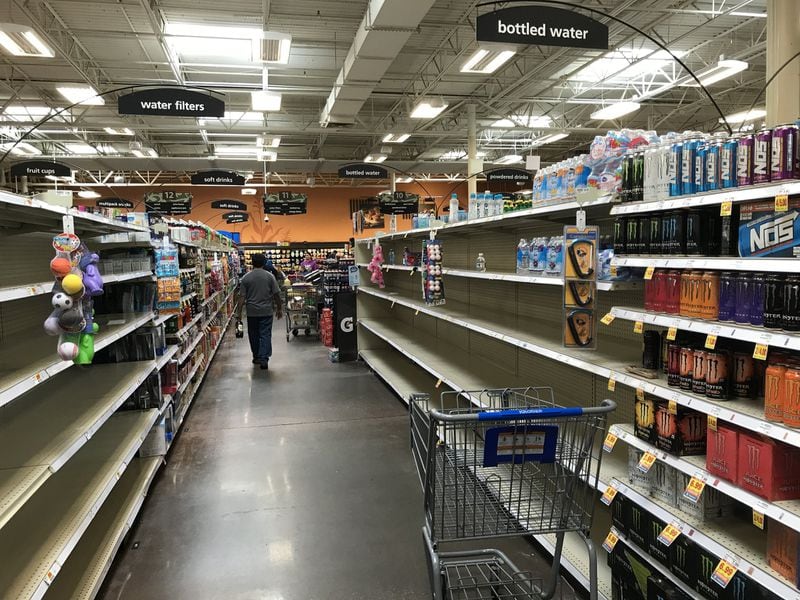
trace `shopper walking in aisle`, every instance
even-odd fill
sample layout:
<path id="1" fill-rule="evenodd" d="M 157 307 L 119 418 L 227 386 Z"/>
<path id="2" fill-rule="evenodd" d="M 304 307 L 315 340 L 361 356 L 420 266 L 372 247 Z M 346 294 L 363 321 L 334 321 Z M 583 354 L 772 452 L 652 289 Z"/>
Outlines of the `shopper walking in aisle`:
<path id="1" fill-rule="evenodd" d="M 304 259 L 301 263 L 301 269 L 304 273 L 308 273 L 318 269 L 318 263 L 313 257 L 310 252 L 306 252 L 304 258 Z"/>
<path id="2" fill-rule="evenodd" d="M 273 315 L 278 319 L 282 318 L 282 303 L 279 286 L 274 276 L 264 268 L 267 260 L 263 254 L 255 254 L 252 259 L 253 269 L 241 279 L 240 288 L 239 319 L 242 319 L 242 310 L 246 308 L 249 340 L 253 357 L 253 364 L 259 364 L 262 369 L 268 369 L 269 360 L 272 354 L 272 333 Z"/>

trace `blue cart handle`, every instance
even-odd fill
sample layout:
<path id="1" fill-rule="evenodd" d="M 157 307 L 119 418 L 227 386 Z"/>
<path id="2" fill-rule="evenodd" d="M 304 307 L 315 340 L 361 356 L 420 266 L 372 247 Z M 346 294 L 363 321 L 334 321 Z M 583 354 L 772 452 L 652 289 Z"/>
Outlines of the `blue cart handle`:
<path id="1" fill-rule="evenodd" d="M 512 420 L 528 418 L 555 418 L 580 416 L 584 413 L 582 407 L 573 407 L 557 408 L 550 407 L 546 408 L 539 408 L 517 409 L 490 411 L 485 411 L 478 413 L 478 421 L 497 420 Z"/>

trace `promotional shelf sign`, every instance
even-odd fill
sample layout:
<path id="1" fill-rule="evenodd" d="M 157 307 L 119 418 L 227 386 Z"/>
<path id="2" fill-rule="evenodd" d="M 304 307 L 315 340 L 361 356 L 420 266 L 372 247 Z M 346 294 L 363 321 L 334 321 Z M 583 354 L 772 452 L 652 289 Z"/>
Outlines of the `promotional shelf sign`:
<path id="1" fill-rule="evenodd" d="M 102 198 L 96 201 L 95 206 L 101 208 L 120 208 L 133 209 L 135 204 L 132 201 L 120 198 Z"/>
<path id="2" fill-rule="evenodd" d="M 191 176 L 191 181 L 192 185 L 222 185 L 243 186 L 245 182 L 244 177 L 238 173 L 220 170 L 200 171 Z"/>
<path id="3" fill-rule="evenodd" d="M 381 214 L 416 214 L 419 210 L 419 196 L 408 192 L 400 191 L 396 191 L 392 193 L 381 193 L 378 198 Z"/>
<path id="4" fill-rule="evenodd" d="M 136 91 L 119 97 L 118 102 L 118 113 L 124 115 L 170 116 L 204 118 L 202 117 L 223 117 L 225 113 L 225 105 L 224 100 L 193 89 L 171 88 L 154 88 Z"/>
<path id="5" fill-rule="evenodd" d="M 55 162 L 41 160 L 27 161 L 15 164 L 11 168 L 11 177 L 30 176 L 43 176 L 70 177 L 72 174 L 71 168 L 66 165 Z"/>
<path id="6" fill-rule="evenodd" d="M 307 211 L 307 194 L 284 191 L 265 195 L 263 199 L 265 214 L 286 215 L 294 215 L 305 214 Z"/>
<path id="7" fill-rule="evenodd" d="M 368 163 L 358 164 L 346 165 L 338 169 L 338 174 L 341 178 L 364 179 L 388 179 L 388 173 L 386 169 L 377 165 Z"/>
<path id="8" fill-rule="evenodd" d="M 222 216 L 226 221 L 227 224 L 243 223 L 248 221 L 249 217 L 248 213 L 244 212 L 229 212 L 222 215 Z"/>
<path id="9" fill-rule="evenodd" d="M 148 193 L 144 194 L 145 208 L 146 212 L 152 212 L 170 215 L 183 215 L 190 214 L 192 209 L 192 194 L 183 192 L 167 191 Z"/>
<path id="10" fill-rule="evenodd" d="M 531 173 L 527 171 L 519 169 L 496 169 L 486 173 L 486 178 L 488 182 L 512 183 L 523 186 L 532 186 L 533 180 Z"/>
<path id="11" fill-rule="evenodd" d="M 592 18 L 574 11 L 556 7 L 527 5 L 508 7 L 477 16 L 476 39 L 480 41 L 535 45 L 604 49 L 608 49 L 608 26 Z"/>
<path id="12" fill-rule="evenodd" d="M 225 210 L 242 211 L 247 212 L 247 205 L 243 202 L 237 200 L 229 199 L 219 199 L 211 202 L 211 208 Z"/>
<path id="13" fill-rule="evenodd" d="M 564 280 L 564 310 L 563 343 L 565 347 L 591 349 L 596 348 L 596 274 L 597 247 L 599 232 L 596 226 L 581 228 L 574 226 L 566 226 L 564 230 L 563 266 Z"/>

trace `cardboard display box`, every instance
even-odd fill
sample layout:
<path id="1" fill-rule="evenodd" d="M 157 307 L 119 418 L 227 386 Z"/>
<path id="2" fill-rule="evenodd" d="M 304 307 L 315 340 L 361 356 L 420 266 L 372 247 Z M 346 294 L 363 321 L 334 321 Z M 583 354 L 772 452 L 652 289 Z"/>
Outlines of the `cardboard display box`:
<path id="1" fill-rule="evenodd" d="M 800 449 L 757 434 L 740 432 L 738 443 L 738 485 L 744 489 L 771 501 L 791 500 L 800 498 Z"/>
<path id="2" fill-rule="evenodd" d="M 708 428 L 707 437 L 706 468 L 710 473 L 728 481 L 736 483 L 738 474 L 738 455 L 739 429 L 719 422 L 716 431 Z"/>
<path id="3" fill-rule="evenodd" d="M 692 455 L 702 455 L 706 453 L 706 440 L 707 414 L 678 406 L 676 414 L 672 414 L 666 404 L 660 404 L 656 410 L 657 448 L 677 456 Z"/>

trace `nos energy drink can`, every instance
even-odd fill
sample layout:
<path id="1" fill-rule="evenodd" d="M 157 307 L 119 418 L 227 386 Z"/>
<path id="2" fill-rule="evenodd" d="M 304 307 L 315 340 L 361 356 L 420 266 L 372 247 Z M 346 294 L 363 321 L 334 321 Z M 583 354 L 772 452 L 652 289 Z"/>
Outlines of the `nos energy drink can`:
<path id="1" fill-rule="evenodd" d="M 772 181 L 796 178 L 797 151 L 797 141 L 798 131 L 797 126 L 789 124 L 775 127 L 772 133 L 771 166 L 770 170 Z"/>
<path id="2" fill-rule="evenodd" d="M 694 174 L 694 183 L 695 193 L 699 193 L 705 191 L 705 174 L 706 166 L 707 146 L 704 142 L 697 146 L 695 153 Z"/>
<path id="3" fill-rule="evenodd" d="M 681 173 L 682 160 L 683 142 L 680 141 L 672 144 L 669 150 L 668 165 L 668 190 L 669 196 L 679 196 L 682 194 Z"/>
<path id="4" fill-rule="evenodd" d="M 768 128 L 764 128 L 757 133 L 755 137 L 754 155 L 753 162 L 753 183 L 762 183 L 770 181 L 771 171 L 771 154 L 772 130 Z"/>
<path id="5" fill-rule="evenodd" d="M 722 144 L 720 139 L 716 139 L 709 142 L 706 148 L 705 165 L 705 172 L 704 191 L 712 191 L 720 189 L 720 157 Z"/>
<path id="6" fill-rule="evenodd" d="M 738 186 L 743 186 L 752 185 L 753 181 L 754 151 L 755 143 L 754 134 L 747 134 L 742 136 L 738 139 L 737 150 L 737 162 L 736 173 Z"/>
<path id="7" fill-rule="evenodd" d="M 700 142 L 698 139 L 690 139 L 683 142 L 680 177 L 681 177 L 681 194 L 692 194 L 696 192 L 694 176 L 695 170 L 695 162 L 696 150 Z"/>
<path id="8" fill-rule="evenodd" d="M 736 162 L 738 141 L 736 138 L 729 138 L 723 142 L 720 152 L 720 184 L 722 188 L 736 187 L 737 183 L 736 170 L 737 160 Z"/>

